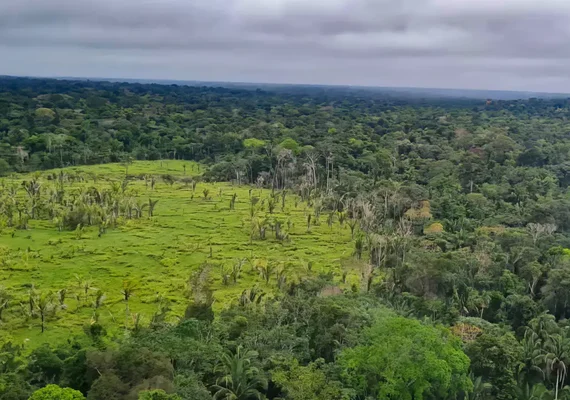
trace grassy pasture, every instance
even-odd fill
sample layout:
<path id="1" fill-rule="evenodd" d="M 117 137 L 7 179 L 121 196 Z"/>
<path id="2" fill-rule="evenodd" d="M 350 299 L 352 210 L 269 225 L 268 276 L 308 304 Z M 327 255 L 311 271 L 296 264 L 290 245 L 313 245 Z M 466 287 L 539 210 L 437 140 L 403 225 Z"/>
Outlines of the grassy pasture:
<path id="1" fill-rule="evenodd" d="M 167 313 L 170 320 L 182 315 L 188 303 L 188 281 L 192 273 L 206 263 L 212 266 L 207 277 L 215 298 L 214 309 L 218 311 L 231 302 L 237 300 L 242 291 L 256 285 L 269 294 L 277 288 L 276 274 L 271 275 L 268 284 L 261 276 L 255 265 L 267 262 L 285 268 L 288 282 L 306 275 L 332 271 L 340 282 L 342 273 L 340 259 L 351 256 L 352 250 L 350 228 L 335 221 L 331 228 L 326 222 L 328 216 L 323 212 L 319 224 L 307 228 L 307 215 L 314 211 L 292 194 L 287 194 L 284 209 L 278 204 L 271 217 L 280 219 L 288 228 L 289 240 L 279 241 L 269 228 L 265 240 L 250 238 L 252 224 L 250 195 L 259 198 L 256 215 L 259 219 L 269 216 L 267 202 L 271 190 L 233 186 L 228 183 L 197 183 L 196 187 L 180 181 L 169 184 L 159 177 L 168 173 L 178 179 L 199 175 L 201 171 L 200 165 L 179 161 L 135 162 L 128 166 L 130 181 L 127 191 L 133 198 L 158 200 L 154 216 L 135 219 L 120 219 L 118 226 L 100 235 L 97 226 L 59 232 L 55 223 L 47 219 L 30 219 L 27 229 L 13 229 L 3 224 L 0 228 L 0 283 L 12 297 L 0 323 L 0 338 L 18 343 L 29 342 L 31 347 L 43 342 L 57 342 L 79 332 L 93 320 L 95 296 L 98 289 L 104 291 L 104 300 L 98 311 L 99 321 L 109 332 L 121 334 L 125 325 L 132 326 L 138 314 L 142 325 L 147 324 L 159 305 L 168 302 L 172 312 Z M 65 169 L 65 174 L 85 176 L 85 181 L 66 182 L 66 193 L 70 194 L 92 186 L 106 188 L 114 182 L 122 182 L 125 176 L 125 165 L 110 164 L 97 166 Z M 67 289 L 65 305 L 48 318 L 45 332 L 41 333 L 39 318 L 24 317 L 31 284 L 39 294 Z M 245 260 L 238 283 L 224 282 L 222 269 L 230 269 L 240 258 Z M 122 289 L 125 279 L 136 283 L 136 288 L 126 310 Z M 12 176 L 1 181 L 2 187 L 19 186 L 26 176 Z M 46 171 L 41 174 L 40 181 L 43 189 L 56 184 L 46 178 L 60 171 Z M 142 175 L 157 176 L 154 190 L 142 179 Z M 358 270 L 349 275 L 349 283 L 358 281 Z M 237 195 L 234 211 L 229 209 L 233 194 Z M 20 187 L 18 195 L 24 203 L 26 194 Z"/>

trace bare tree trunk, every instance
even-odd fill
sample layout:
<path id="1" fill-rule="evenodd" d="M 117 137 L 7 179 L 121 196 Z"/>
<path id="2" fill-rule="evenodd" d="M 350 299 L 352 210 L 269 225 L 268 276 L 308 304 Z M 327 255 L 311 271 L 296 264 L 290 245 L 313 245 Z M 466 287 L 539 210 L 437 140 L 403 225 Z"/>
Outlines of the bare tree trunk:
<path id="1" fill-rule="evenodd" d="M 559 399 L 558 398 L 558 396 L 559 380 L 560 380 L 559 375 L 560 375 L 560 371 L 558 368 L 557 371 L 556 381 L 555 388 L 555 400 Z"/>

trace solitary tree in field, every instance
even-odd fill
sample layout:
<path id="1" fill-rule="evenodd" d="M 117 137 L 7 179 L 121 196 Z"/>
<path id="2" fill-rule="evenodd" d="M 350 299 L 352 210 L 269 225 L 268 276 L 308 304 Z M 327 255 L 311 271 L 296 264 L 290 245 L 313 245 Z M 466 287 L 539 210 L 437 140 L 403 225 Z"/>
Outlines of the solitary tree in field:
<path id="1" fill-rule="evenodd" d="M 37 294 L 34 286 L 33 283 L 28 291 L 28 306 L 29 316 L 34 317 L 35 317 L 36 307 Z"/>
<path id="2" fill-rule="evenodd" d="M 340 226 L 343 227 L 345 222 L 347 218 L 347 213 L 345 212 L 338 211 L 337 214 L 337 216 Z"/>
<path id="3" fill-rule="evenodd" d="M 277 203 L 277 201 L 275 197 L 273 196 L 268 199 L 268 210 L 270 214 L 274 214 L 273 213 L 276 207 Z"/>
<path id="4" fill-rule="evenodd" d="M 37 174 L 29 181 L 25 181 L 21 183 L 28 195 L 29 199 L 29 214 L 31 219 L 36 219 L 36 211 L 38 207 L 38 204 L 40 200 L 40 194 L 41 184 L 39 180 L 39 175 Z"/>
<path id="5" fill-rule="evenodd" d="M 121 163 L 125 168 L 125 176 L 128 176 L 128 171 L 129 167 L 133 162 L 133 158 L 130 156 L 125 156 L 122 161 Z"/>
<path id="6" fill-rule="evenodd" d="M 354 256 L 355 256 L 358 261 L 362 258 L 362 254 L 364 247 L 364 240 L 363 235 L 358 235 L 358 236 L 354 242 Z"/>
<path id="7" fill-rule="evenodd" d="M 286 201 L 287 190 L 283 190 L 282 192 L 281 190 L 281 211 L 283 212 L 285 211 Z"/>
<path id="8" fill-rule="evenodd" d="M 358 220 L 355 218 L 351 218 L 349 219 L 348 220 L 348 224 L 350 228 L 351 234 L 351 238 L 354 239 L 355 230 L 358 224 Z"/>
<path id="9" fill-rule="evenodd" d="M 45 329 L 45 324 L 47 316 L 48 316 L 52 313 L 54 309 L 53 298 L 53 292 L 48 292 L 43 294 L 39 294 L 35 303 L 36 309 L 41 321 L 41 332 L 44 333 Z"/>
<path id="10" fill-rule="evenodd" d="M 252 196 L 254 197 L 250 197 L 250 217 L 253 218 L 257 210 L 256 207 L 259 202 L 259 197 Z"/>
<path id="11" fill-rule="evenodd" d="M 257 268 L 259 272 L 261 277 L 265 280 L 266 284 L 268 284 L 271 278 L 271 276 L 274 270 L 275 270 L 275 265 L 270 262 L 263 260 L 261 260 L 257 262 Z"/>
<path id="12" fill-rule="evenodd" d="M 154 209 L 159 200 L 151 200 L 149 197 L 148 208 L 149 218 L 153 217 L 154 213 Z"/>
<path id="13" fill-rule="evenodd" d="M 93 286 L 93 282 L 91 279 L 87 278 L 83 278 L 78 275 L 75 275 L 75 279 L 78 286 L 79 291 L 83 297 L 83 302 L 87 302 L 89 294 L 89 292 L 97 289 Z"/>
<path id="14" fill-rule="evenodd" d="M 97 309 L 101 308 L 105 299 L 105 295 L 103 291 L 99 289 L 96 293 L 95 296 L 93 303 L 93 308 L 97 310 Z"/>
<path id="15" fill-rule="evenodd" d="M 276 271 L 276 275 L 277 285 L 280 289 L 284 288 L 287 281 L 287 270 L 285 265 L 281 265 Z"/>
<path id="16" fill-rule="evenodd" d="M 231 272 L 228 268 L 226 268 L 224 264 L 221 264 L 220 267 L 220 275 L 222 279 L 222 283 L 225 285 L 229 285 L 230 282 Z"/>
<path id="17" fill-rule="evenodd" d="M 241 275 L 241 273 L 243 266 L 246 262 L 246 258 L 242 258 L 240 259 L 236 259 L 236 260 L 233 265 L 231 273 L 231 277 L 234 284 L 236 284 Z"/>
<path id="18" fill-rule="evenodd" d="M 257 217 L 252 220 L 252 228 L 251 235 L 250 239 L 252 240 L 256 232 L 258 233 L 260 240 L 264 240 L 266 236 L 266 231 L 268 223 L 268 222 L 267 218 L 257 218 Z"/>
<path id="19" fill-rule="evenodd" d="M 137 289 L 137 283 L 131 280 L 124 280 L 121 292 L 122 293 L 126 308 L 125 309 L 126 321 L 125 325 L 127 324 L 129 311 L 129 300 L 133 295 L 136 289 Z"/>
<path id="20" fill-rule="evenodd" d="M 58 290 L 57 293 L 57 298 L 59 305 L 60 309 L 62 309 L 66 308 L 65 300 L 66 300 L 67 293 L 67 289 L 65 288 Z"/>
<path id="21" fill-rule="evenodd" d="M 142 218 L 143 213 L 144 209 L 149 205 L 139 200 L 135 202 L 134 206 L 133 204 L 133 209 L 135 212 L 135 217 L 138 218 Z"/>
<path id="22" fill-rule="evenodd" d="M 334 212 L 330 212 L 327 217 L 327 224 L 331 230 L 333 230 L 332 229 L 334 222 L 335 215 Z"/>
<path id="23" fill-rule="evenodd" d="M 235 204 L 237 199 L 237 195 L 235 192 L 232 196 L 231 200 L 230 201 L 230 210 L 234 210 L 235 208 Z"/>

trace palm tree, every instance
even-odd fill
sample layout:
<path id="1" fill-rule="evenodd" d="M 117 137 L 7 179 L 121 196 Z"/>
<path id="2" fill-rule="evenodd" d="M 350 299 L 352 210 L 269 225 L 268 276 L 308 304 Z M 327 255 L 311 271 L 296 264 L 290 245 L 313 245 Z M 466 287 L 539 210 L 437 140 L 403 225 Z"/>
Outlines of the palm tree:
<path id="1" fill-rule="evenodd" d="M 123 289 L 121 290 L 121 294 L 123 295 L 125 302 L 129 303 L 128 302 L 130 298 L 134 293 L 137 287 L 137 284 L 133 281 L 129 280 L 125 280 L 124 282 L 123 280 Z"/>
<path id="2" fill-rule="evenodd" d="M 102 306 L 105 299 L 105 295 L 103 291 L 99 289 L 96 293 L 95 296 L 95 298 L 92 305 L 93 305 L 93 308 L 98 309 Z"/>
<path id="3" fill-rule="evenodd" d="M 485 309 L 488 307 L 491 301 L 491 297 L 489 293 L 485 291 L 480 293 L 474 289 L 471 294 L 469 302 L 468 308 L 472 309 L 478 313 L 479 318 L 483 319 Z"/>
<path id="4" fill-rule="evenodd" d="M 59 307 L 62 309 L 66 308 L 65 301 L 67 294 L 67 289 L 65 288 L 58 290 L 57 292 Z"/>
<path id="5" fill-rule="evenodd" d="M 148 208 L 149 218 L 153 217 L 154 211 L 154 209 L 159 200 L 154 200 L 154 201 L 149 198 Z"/>
<path id="6" fill-rule="evenodd" d="M 84 302 L 87 302 L 89 294 L 89 291 L 98 289 L 93 286 L 93 281 L 90 279 L 84 279 L 78 275 L 75 275 L 75 279 L 77 283 L 79 290 L 79 291 L 83 293 L 83 296 Z"/>
<path id="7" fill-rule="evenodd" d="M 517 387 L 517 400 L 544 400 L 551 399 L 551 392 L 542 384 L 537 384 L 531 387 L 528 383 L 524 386 Z"/>
<path id="8" fill-rule="evenodd" d="M 364 240 L 363 235 L 359 235 L 354 242 L 354 250 L 353 254 L 358 261 L 362 258 L 362 254 L 364 246 Z"/>
<path id="9" fill-rule="evenodd" d="M 355 230 L 358 224 L 358 220 L 355 218 L 351 218 L 348 220 L 348 224 L 350 228 L 351 232 L 351 239 L 354 239 Z"/>
<path id="10" fill-rule="evenodd" d="M 344 211 L 337 211 L 337 216 L 340 226 L 343 227 L 345 222 L 347 218 L 347 213 Z"/>
<path id="11" fill-rule="evenodd" d="M 142 218 L 142 215 L 144 210 L 148 205 L 142 202 L 142 201 L 138 201 L 134 204 L 133 209 L 134 209 L 136 218 Z"/>
<path id="12" fill-rule="evenodd" d="M 250 239 L 251 241 L 255 232 L 258 232 L 260 239 L 263 240 L 265 239 L 267 226 L 269 222 L 267 218 L 257 218 L 257 217 L 252 220 L 252 229 Z"/>
<path id="13" fill-rule="evenodd" d="M 470 376 L 473 383 L 473 388 L 472 392 L 466 394 L 465 400 L 482 400 L 486 398 L 487 393 L 494 387 L 490 384 L 482 381 L 482 378 L 480 377 L 475 378 L 474 376 Z"/>
<path id="14" fill-rule="evenodd" d="M 121 163 L 125 168 L 125 176 L 128 176 L 128 171 L 129 167 L 133 162 L 133 158 L 130 156 L 125 156 Z"/>
<path id="15" fill-rule="evenodd" d="M 269 284 L 270 279 L 275 267 L 271 262 L 263 261 L 259 261 L 257 264 L 257 268 L 262 278 L 265 280 L 266 284 Z"/>
<path id="16" fill-rule="evenodd" d="M 52 312 L 53 308 L 53 295 L 52 291 L 47 293 L 38 295 L 37 300 L 36 298 L 35 304 L 41 320 L 41 332 L 44 333 L 45 329 L 45 320 L 48 315 Z"/>
<path id="17" fill-rule="evenodd" d="M 544 358 L 544 354 L 542 346 L 543 344 L 537 333 L 530 329 L 527 329 L 521 342 L 523 353 L 522 361 L 523 362 L 519 369 L 519 382 L 524 382 L 528 385 L 540 380 L 544 379 L 544 373 L 540 367 Z M 533 376 L 540 375 L 539 379 L 533 379 Z"/>
<path id="18" fill-rule="evenodd" d="M 136 282 L 130 280 L 127 280 L 123 281 L 123 287 L 121 291 L 122 294 L 126 305 L 125 311 L 126 319 L 125 324 L 126 326 L 128 321 L 129 307 L 129 300 L 132 296 L 137 288 L 137 286 Z"/>
<path id="19" fill-rule="evenodd" d="M 284 212 L 286 203 L 286 199 L 287 191 L 285 190 L 284 189 L 281 193 L 281 211 Z"/>
<path id="20" fill-rule="evenodd" d="M 560 329 L 558 325 L 554 316 L 545 312 L 530 321 L 529 325 L 529 329 L 536 333 L 542 342 L 545 343 L 551 335 L 555 334 L 560 333 Z"/>
<path id="21" fill-rule="evenodd" d="M 259 202 L 259 197 L 251 196 L 250 197 L 250 217 L 253 218 L 256 213 L 257 209 L 257 207 L 256 207 Z"/>
<path id="22" fill-rule="evenodd" d="M 545 347 L 546 355 L 545 353 L 544 358 L 546 369 L 546 373 L 549 375 L 555 375 L 555 380 L 554 384 L 555 388 L 555 400 L 558 399 L 559 390 L 564 387 L 564 382 L 567 376 L 567 365 L 570 361 L 569 352 L 568 353 L 569 344 L 568 339 L 566 339 L 560 335 L 551 335 L 545 343 Z"/>
<path id="23" fill-rule="evenodd" d="M 220 277 L 221 275 L 223 285 L 227 286 L 230 283 L 231 273 L 230 269 L 226 268 L 224 264 L 221 264 L 220 267 Z"/>
<path id="24" fill-rule="evenodd" d="M 98 289 L 93 286 L 93 281 L 89 279 L 86 279 L 83 283 L 83 288 L 82 286 L 84 297 L 86 303 L 88 300 L 89 291 L 96 290 Z"/>
<path id="25" fill-rule="evenodd" d="M 239 299 L 239 305 L 243 307 L 252 304 L 261 304 L 262 301 L 265 295 L 265 293 L 256 286 L 248 290 L 247 289 L 243 291 Z"/>
<path id="26" fill-rule="evenodd" d="M 284 289 L 287 279 L 287 269 L 285 265 L 281 265 L 276 271 L 276 276 L 277 284 L 280 289 Z"/>
<path id="27" fill-rule="evenodd" d="M 242 269 L 244 264 L 246 263 L 246 259 L 244 258 L 239 259 L 239 257 L 233 265 L 231 273 L 231 277 L 234 284 L 236 284 L 238 279 L 240 278 Z"/>
<path id="28" fill-rule="evenodd" d="M 212 389 L 215 391 L 214 400 L 237 400 L 262 399 L 264 395 L 259 391 L 267 388 L 267 381 L 261 376 L 261 372 L 253 364 L 253 360 L 258 357 L 258 353 L 254 351 L 244 350 L 242 346 L 238 346 L 235 353 L 228 352 L 222 356 L 219 364 L 215 367 L 214 372 L 220 375 Z"/>
<path id="29" fill-rule="evenodd" d="M 37 298 L 37 294 L 34 285 L 32 284 L 28 292 L 28 298 L 29 316 L 31 317 L 35 317 L 36 302 Z"/>
<path id="30" fill-rule="evenodd" d="M 235 192 L 232 196 L 230 203 L 230 210 L 234 210 L 235 208 L 235 204 L 237 199 L 237 195 Z"/>

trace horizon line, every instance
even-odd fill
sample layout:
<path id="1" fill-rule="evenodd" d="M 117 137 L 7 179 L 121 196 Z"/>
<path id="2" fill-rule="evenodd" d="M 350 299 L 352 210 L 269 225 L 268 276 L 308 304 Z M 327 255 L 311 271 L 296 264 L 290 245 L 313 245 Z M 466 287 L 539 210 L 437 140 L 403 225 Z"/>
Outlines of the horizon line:
<path id="1" fill-rule="evenodd" d="M 197 86 L 194 84 L 209 84 L 208 87 L 212 84 L 246 85 L 253 86 L 257 85 L 270 86 L 298 86 L 321 87 L 343 88 L 393 90 L 399 91 L 406 90 L 434 91 L 471 92 L 489 92 L 500 93 L 549 95 L 554 96 L 570 96 L 570 92 L 557 92 L 503 89 L 481 89 L 442 87 L 418 86 L 387 86 L 339 84 L 307 83 L 292 83 L 241 81 L 234 81 L 230 80 L 226 81 L 203 80 L 156 78 L 135 78 L 113 77 L 73 76 L 62 76 L 58 75 L 54 76 L 18 75 L 0 74 L 0 77 L 37 79 L 70 80 L 71 81 L 88 81 L 118 83 L 141 83 L 145 82 L 159 84 L 168 85 L 177 84 L 175 82 L 184 83 L 188 86 Z"/>

